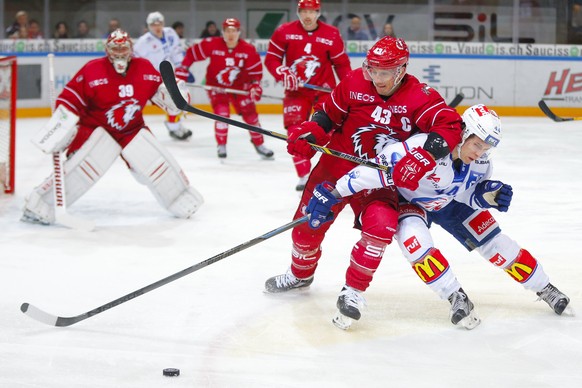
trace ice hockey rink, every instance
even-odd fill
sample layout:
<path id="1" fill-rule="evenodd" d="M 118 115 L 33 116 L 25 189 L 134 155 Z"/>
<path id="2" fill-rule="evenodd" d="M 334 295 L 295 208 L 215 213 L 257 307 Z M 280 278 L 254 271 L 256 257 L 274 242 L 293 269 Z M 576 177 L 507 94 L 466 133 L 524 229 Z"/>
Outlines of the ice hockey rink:
<path id="1" fill-rule="evenodd" d="M 290 221 L 300 196 L 294 189 L 297 179 L 283 141 L 268 137 L 265 143 L 275 151 L 275 161 L 260 161 L 244 129 L 230 127 L 227 161 L 220 162 L 216 156 L 212 121 L 190 115 L 186 123 L 195 132 L 189 143 L 170 140 L 159 116 L 146 116 L 147 123 L 180 163 L 194 187 L 204 195 L 206 203 L 191 220 L 177 220 L 159 206 L 147 188 L 136 183 L 120 159 L 96 186 L 70 208 L 70 214 L 95 221 L 97 228 L 91 232 L 19 223 L 24 197 L 50 173 L 50 157 L 33 147 L 29 139 L 46 119 L 20 119 L 17 123 L 17 186 L 15 195 L 0 198 L 0 387 L 18 388 L 119 387 L 554 387 L 582 387 L 582 297 L 580 247 L 582 228 L 582 157 L 582 124 L 576 122 L 555 123 L 546 118 L 503 117 L 504 139 L 494 155 L 496 166 L 494 177 L 514 186 L 513 202 L 508 213 L 494 213 L 504 231 L 539 259 L 554 285 L 568 295 L 578 316 L 558 316 L 532 292 L 526 290 L 477 254 L 468 252 L 435 225 L 432 235 L 476 307 L 483 323 L 471 332 L 451 324 L 448 317 L 449 303 L 441 300 L 421 283 L 395 245 L 390 246 L 368 292 L 362 319 L 345 332 L 331 324 L 352 246 L 360 235 L 352 227 L 352 210 L 343 211 L 324 242 L 323 256 L 310 289 L 277 296 L 262 293 L 266 278 L 284 272 L 290 263 L 290 232 L 284 233 L 70 327 L 56 328 L 34 320 L 19 311 L 24 301 L 55 315 L 74 316 L 95 308 L 263 234 Z M 283 133 L 281 116 L 264 114 L 261 119 L 264 128 Z M 163 377 L 163 368 L 180 368 L 180 377 Z"/>

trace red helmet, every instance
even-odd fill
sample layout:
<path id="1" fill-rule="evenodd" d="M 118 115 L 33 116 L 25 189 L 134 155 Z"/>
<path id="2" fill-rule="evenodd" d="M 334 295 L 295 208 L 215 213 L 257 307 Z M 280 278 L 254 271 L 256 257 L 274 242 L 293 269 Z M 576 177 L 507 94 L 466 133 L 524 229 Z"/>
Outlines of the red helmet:
<path id="1" fill-rule="evenodd" d="M 298 10 L 305 9 L 309 9 L 317 11 L 319 11 L 321 7 L 320 0 L 299 0 L 298 5 Z"/>
<path id="2" fill-rule="evenodd" d="M 404 39 L 387 36 L 382 38 L 371 47 L 366 56 L 366 65 L 371 67 L 386 68 L 396 68 L 407 64 L 409 59 L 410 54 Z"/>
<path id="3" fill-rule="evenodd" d="M 110 61 L 112 62 L 116 72 L 123 74 L 126 70 L 133 53 L 133 46 L 132 41 L 127 32 L 120 29 L 117 29 L 111 33 L 108 38 L 105 47 L 106 53 Z"/>
<path id="4" fill-rule="evenodd" d="M 222 23 L 223 30 L 229 27 L 233 27 L 237 29 L 238 30 L 240 30 L 241 25 L 240 21 L 236 18 L 228 18 L 224 20 L 223 25 Z"/>

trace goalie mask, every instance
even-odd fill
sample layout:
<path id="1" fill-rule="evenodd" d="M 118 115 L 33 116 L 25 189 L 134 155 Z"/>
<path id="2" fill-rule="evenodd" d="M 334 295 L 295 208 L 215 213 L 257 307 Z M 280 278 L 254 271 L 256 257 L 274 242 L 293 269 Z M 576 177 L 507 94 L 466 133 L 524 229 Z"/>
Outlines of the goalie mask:
<path id="1" fill-rule="evenodd" d="M 464 126 L 461 143 L 457 146 L 460 148 L 471 135 L 475 135 L 486 143 L 492 146 L 490 150 L 484 154 L 488 158 L 491 152 L 500 142 L 502 137 L 500 120 L 497 114 L 494 110 L 490 109 L 483 104 L 478 104 L 472 106 L 465 111 L 462 116 Z"/>
<path id="2" fill-rule="evenodd" d="M 114 67 L 116 72 L 123 75 L 126 71 L 129 63 L 133 54 L 133 47 L 132 42 L 127 32 L 120 29 L 117 29 L 110 34 L 107 40 L 105 48 L 107 56 Z"/>
<path id="3" fill-rule="evenodd" d="M 410 56 L 408 48 L 403 39 L 388 36 L 382 38 L 372 46 L 368 52 L 362 66 L 365 79 L 373 82 L 377 87 L 382 84 L 387 91 L 386 95 L 390 95 L 400 83 L 406 73 L 406 67 Z"/>

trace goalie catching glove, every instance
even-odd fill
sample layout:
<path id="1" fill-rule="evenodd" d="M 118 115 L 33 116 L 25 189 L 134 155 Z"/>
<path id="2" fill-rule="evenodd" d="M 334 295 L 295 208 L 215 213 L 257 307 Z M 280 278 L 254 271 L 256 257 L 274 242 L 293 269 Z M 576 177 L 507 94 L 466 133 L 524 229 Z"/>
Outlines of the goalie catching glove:
<path id="1" fill-rule="evenodd" d="M 44 152 L 48 154 L 62 151 L 71 143 L 77 132 L 77 123 L 79 120 L 79 116 L 72 112 L 62 105 L 58 105 L 50 119 L 32 139 L 33 144 L 34 144 Z"/>
<path id="2" fill-rule="evenodd" d="M 183 112 L 181 109 L 177 108 L 170 95 L 165 85 L 166 84 L 161 83 L 155 95 L 151 99 L 152 102 L 164 110 L 168 115 L 173 116 L 177 116 Z M 180 92 L 184 99 L 190 104 L 191 98 L 190 94 L 185 82 L 181 79 L 177 79 L 177 85 Z"/>
<path id="3" fill-rule="evenodd" d="M 395 185 L 400 188 L 404 188 L 410 190 L 415 190 L 418 188 L 420 179 L 422 179 L 426 173 L 432 170 L 436 165 L 436 163 L 432 156 L 427 151 L 420 147 L 416 147 L 411 150 L 394 165 L 392 176 Z"/>
<path id="4" fill-rule="evenodd" d="M 332 192 L 334 189 L 333 185 L 329 182 L 324 182 L 318 185 L 317 185 L 313 192 L 313 195 L 308 204 L 305 210 L 307 214 L 310 214 L 309 225 L 310 229 L 317 229 L 326 222 L 333 220 L 334 216 L 330 209 L 340 201 L 334 196 Z"/>
<path id="5" fill-rule="evenodd" d="M 501 212 L 507 212 L 511 202 L 513 193 L 511 186 L 498 181 L 486 180 L 475 185 L 474 198 L 475 203 L 482 208 L 495 208 Z"/>
<path id="6" fill-rule="evenodd" d="M 328 143 L 330 137 L 318 123 L 313 121 L 307 121 L 298 126 L 289 127 L 289 135 L 287 141 L 287 150 L 289 154 L 302 157 L 309 159 L 315 155 L 316 151 L 311 147 L 309 143 L 316 144 L 322 146 Z"/>

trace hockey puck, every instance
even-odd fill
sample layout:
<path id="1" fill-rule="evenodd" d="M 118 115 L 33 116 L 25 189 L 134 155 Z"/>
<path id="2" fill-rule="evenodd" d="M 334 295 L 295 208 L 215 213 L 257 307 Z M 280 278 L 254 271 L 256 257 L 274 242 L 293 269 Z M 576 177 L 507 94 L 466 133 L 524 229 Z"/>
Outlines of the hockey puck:
<path id="1" fill-rule="evenodd" d="M 176 368 L 166 368 L 164 369 L 163 370 L 163 375 L 166 376 L 170 377 L 179 376 L 180 374 L 180 370 Z"/>

